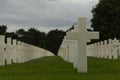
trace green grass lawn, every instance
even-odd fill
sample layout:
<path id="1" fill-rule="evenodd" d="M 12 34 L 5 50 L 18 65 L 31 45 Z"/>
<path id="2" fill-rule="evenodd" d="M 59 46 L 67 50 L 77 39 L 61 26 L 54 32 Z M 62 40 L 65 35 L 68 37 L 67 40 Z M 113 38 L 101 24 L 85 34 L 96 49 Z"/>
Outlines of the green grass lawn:
<path id="1" fill-rule="evenodd" d="M 26 63 L 20 64 L 7 65 L 7 66 L 0 67 L 0 80 L 120 80 L 120 60 L 109 60 L 93 58 L 88 58 L 88 73 L 86 74 L 77 74 L 77 70 L 73 68 L 71 63 L 65 62 L 59 57 L 55 56 L 56 57 L 46 57 L 31 61 Z"/>

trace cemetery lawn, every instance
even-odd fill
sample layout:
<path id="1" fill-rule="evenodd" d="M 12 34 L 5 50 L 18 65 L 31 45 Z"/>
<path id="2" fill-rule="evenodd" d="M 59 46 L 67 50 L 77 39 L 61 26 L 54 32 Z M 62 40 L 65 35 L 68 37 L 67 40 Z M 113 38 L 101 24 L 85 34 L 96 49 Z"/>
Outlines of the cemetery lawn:
<path id="1" fill-rule="evenodd" d="M 102 59 L 92 58 L 88 58 L 88 73 L 84 74 L 77 74 L 77 69 L 73 69 L 72 64 L 67 62 L 65 62 L 59 57 L 55 56 L 53 57 L 46 57 L 38 59 L 25 63 L 21 64 L 17 64 L 9 65 L 2 67 L 0 67 L 0 80 L 120 80 L 120 60 L 110 60 Z"/>

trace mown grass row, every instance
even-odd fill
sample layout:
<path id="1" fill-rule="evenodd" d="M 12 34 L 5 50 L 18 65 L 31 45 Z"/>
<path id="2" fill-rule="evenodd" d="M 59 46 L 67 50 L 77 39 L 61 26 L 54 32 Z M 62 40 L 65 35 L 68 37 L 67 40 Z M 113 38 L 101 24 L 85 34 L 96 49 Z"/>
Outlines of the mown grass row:
<path id="1" fill-rule="evenodd" d="M 110 60 L 102 59 L 92 58 L 88 58 L 88 73 L 86 74 L 77 74 L 77 70 L 73 68 L 72 64 L 67 62 L 65 62 L 59 57 L 56 56 L 52 57 L 46 57 L 31 61 L 26 63 L 20 64 L 7 65 L 7 66 L 0 67 L 0 80 L 120 80 L 120 60 Z"/>

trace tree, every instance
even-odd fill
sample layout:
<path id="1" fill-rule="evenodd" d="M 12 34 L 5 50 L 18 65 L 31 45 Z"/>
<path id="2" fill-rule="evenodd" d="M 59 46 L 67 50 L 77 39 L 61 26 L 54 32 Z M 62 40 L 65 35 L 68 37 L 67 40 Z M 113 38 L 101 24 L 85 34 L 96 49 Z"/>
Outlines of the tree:
<path id="1" fill-rule="evenodd" d="M 24 29 L 20 29 L 16 31 L 16 34 L 19 36 L 21 36 L 25 34 L 25 30 Z"/>
<path id="2" fill-rule="evenodd" d="M 4 25 L 0 25 L 0 35 L 4 35 L 6 32 L 7 28 L 8 27 Z"/>
<path id="3" fill-rule="evenodd" d="M 92 11 L 93 17 L 91 21 L 92 23 L 91 27 L 93 27 L 94 31 L 99 31 L 100 33 L 100 39 L 102 40 L 110 38 L 115 38 L 113 37 L 120 38 L 120 0 L 99 0 L 99 3 L 95 6 L 97 7 L 94 7 Z"/>
<path id="4" fill-rule="evenodd" d="M 66 33 L 63 31 L 59 30 L 55 29 L 57 30 L 53 30 L 48 33 L 46 37 L 46 45 L 47 43 L 46 49 L 50 50 L 52 52 L 56 55 L 57 55 L 58 51 L 59 48 Z"/>
<path id="5" fill-rule="evenodd" d="M 44 32 L 40 32 L 40 31 L 34 28 L 30 28 L 29 30 L 28 28 L 28 37 L 30 42 L 31 40 L 30 44 L 31 43 L 34 45 L 38 46 L 42 48 L 45 48 L 46 44 L 45 45 L 45 40 L 46 34 Z"/>
<path id="6" fill-rule="evenodd" d="M 25 36 L 26 32 L 24 29 L 20 29 L 16 31 L 16 35 L 18 36 L 17 39 L 24 42 L 25 37 L 24 39 L 23 37 Z"/>
<path id="7" fill-rule="evenodd" d="M 17 36 L 18 34 L 18 39 L 23 42 L 34 45 L 39 47 L 44 48 L 46 47 L 46 43 L 45 40 L 46 34 L 44 32 L 40 32 L 40 31 L 34 28 L 30 28 L 29 30 L 28 28 L 28 31 L 23 30 L 25 29 L 20 29 L 16 31 Z"/>

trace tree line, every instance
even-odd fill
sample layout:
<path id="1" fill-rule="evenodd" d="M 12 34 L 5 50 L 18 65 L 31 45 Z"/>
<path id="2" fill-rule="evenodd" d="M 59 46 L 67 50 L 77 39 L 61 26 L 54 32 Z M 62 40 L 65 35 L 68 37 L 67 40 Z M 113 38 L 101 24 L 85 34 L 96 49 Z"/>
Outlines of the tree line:
<path id="1" fill-rule="evenodd" d="M 57 55 L 58 51 L 59 48 L 65 35 L 66 35 L 65 31 L 59 30 L 55 29 L 57 30 L 52 30 L 47 33 L 39 31 L 38 29 L 34 28 L 30 28 L 26 31 L 23 29 L 16 30 L 16 32 L 7 32 L 7 26 L 3 25 L 0 25 L 0 35 L 5 35 L 7 37 L 12 37 L 12 39 L 16 39 L 23 42 L 34 45 L 35 46 L 46 49 L 52 52 L 56 55 Z"/>
<path id="2" fill-rule="evenodd" d="M 92 10 L 93 18 L 91 20 L 92 24 L 91 27 L 93 27 L 94 31 L 99 31 L 100 33 L 100 40 L 103 40 L 112 38 L 112 39 L 116 37 L 116 38 L 120 39 L 120 0 L 99 0 L 99 2 L 95 7 L 94 6 Z"/>

